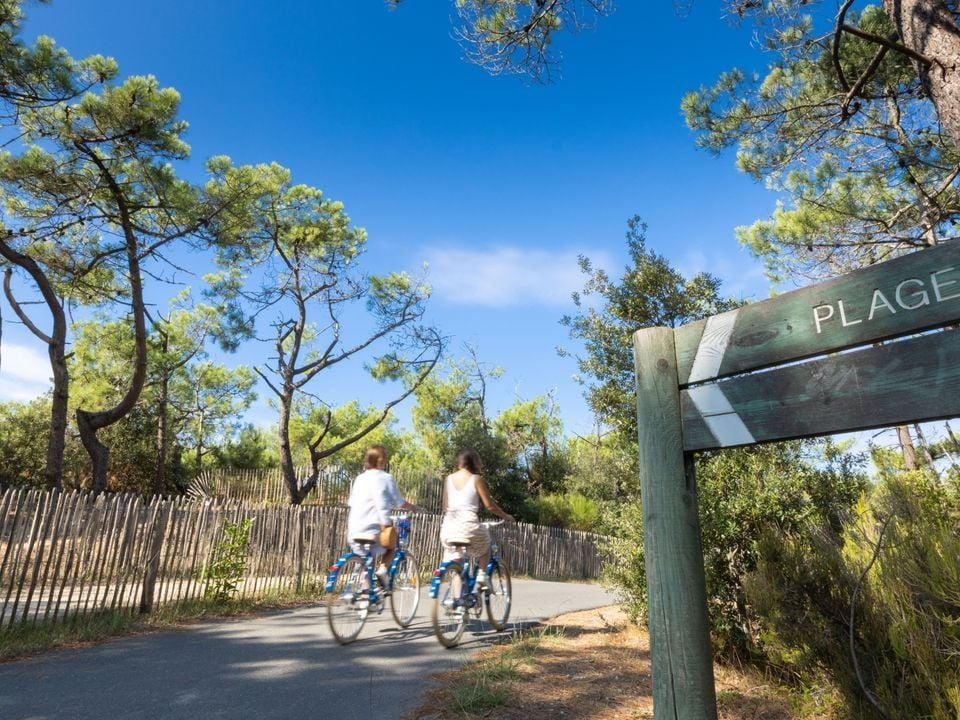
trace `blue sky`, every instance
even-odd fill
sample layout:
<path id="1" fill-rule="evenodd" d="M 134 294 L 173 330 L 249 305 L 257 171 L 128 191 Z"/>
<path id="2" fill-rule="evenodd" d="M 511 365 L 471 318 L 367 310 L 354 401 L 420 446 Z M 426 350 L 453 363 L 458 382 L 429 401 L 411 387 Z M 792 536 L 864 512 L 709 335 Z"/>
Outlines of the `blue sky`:
<path id="1" fill-rule="evenodd" d="M 430 318 L 450 337 L 455 355 L 464 341 L 474 344 L 482 360 L 507 370 L 490 395 L 495 411 L 516 400 L 555 390 L 569 432 L 588 432 L 592 425 L 569 359 L 558 358 L 555 347 L 569 344 L 558 319 L 571 310 L 570 294 L 582 283 L 575 256 L 584 254 L 615 273 L 624 266 L 626 219 L 636 213 L 649 222 L 649 244 L 688 274 L 705 269 L 720 275 L 729 294 L 760 299 L 769 291 L 758 264 L 735 243 L 733 228 L 770 214 L 775 196 L 735 171 L 731 155 L 717 158 L 697 150 L 678 110 L 681 96 L 735 65 L 757 69 L 768 60 L 752 46 L 750 28 L 735 29 L 722 17 L 720 2 L 695 2 L 688 15 L 678 15 L 672 2 L 622 2 L 616 13 L 588 31 L 562 39 L 563 75 L 547 86 L 512 77 L 491 77 L 467 62 L 453 37 L 452 4 L 435 0 L 407 0 L 393 13 L 379 0 L 277 0 L 273 2 L 173 0 L 158 3 L 111 0 L 56 0 L 48 6 L 29 6 L 28 36 L 48 33 L 75 56 L 99 53 L 115 57 L 123 75 L 152 74 L 181 92 L 196 175 L 204 158 L 225 153 L 239 163 L 276 161 L 292 169 L 296 181 L 313 185 L 343 202 L 355 223 L 369 232 L 366 268 L 378 272 L 429 266 Z M 48 374 L 44 349 L 5 314 L 0 399 L 23 399 L 42 391 Z M 353 399 L 372 403 L 384 393 L 356 368 L 330 383 L 320 376 L 313 390 L 333 405 Z M 251 345 L 228 362 L 254 364 L 265 348 Z M 248 416 L 262 425 L 272 421 L 272 413 L 261 403 Z"/>

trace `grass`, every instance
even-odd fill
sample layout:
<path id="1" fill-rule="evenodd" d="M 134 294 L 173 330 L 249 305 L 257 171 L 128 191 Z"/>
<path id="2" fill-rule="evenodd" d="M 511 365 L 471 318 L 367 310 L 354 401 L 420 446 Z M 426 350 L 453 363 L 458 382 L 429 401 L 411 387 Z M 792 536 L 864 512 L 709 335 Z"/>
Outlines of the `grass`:
<path id="1" fill-rule="evenodd" d="M 410 720 L 464 720 L 493 717 L 503 720 L 649 720 L 653 719 L 649 640 L 645 631 L 629 623 L 620 609 L 609 607 L 559 617 L 544 626 L 517 635 L 509 642 L 491 647 L 462 668 L 439 675 L 437 686 L 427 694 L 422 706 L 406 717 Z M 814 703 L 746 668 L 715 665 L 719 720 L 836 720 L 843 717 L 823 702 Z"/>
<path id="2" fill-rule="evenodd" d="M 462 682 L 451 687 L 450 700 L 453 707 L 463 717 L 473 717 L 495 708 L 503 707 L 509 698 L 511 686 L 522 678 L 524 668 L 533 664 L 536 658 L 536 651 L 544 637 L 557 634 L 552 628 L 536 628 L 538 629 L 517 634 L 509 645 L 504 646 L 501 652 L 482 659 L 469 668 Z"/>
<path id="3" fill-rule="evenodd" d="M 58 623 L 31 622 L 0 628 L 0 662 L 31 656 L 55 649 L 80 646 L 104 641 L 110 638 L 176 628 L 192 623 L 212 619 L 242 616 L 270 609 L 293 606 L 316 601 L 316 595 L 268 594 L 257 599 L 236 599 L 223 602 L 204 600 L 192 600 L 176 605 L 159 606 L 150 615 L 136 615 L 130 609 L 82 614 Z"/>

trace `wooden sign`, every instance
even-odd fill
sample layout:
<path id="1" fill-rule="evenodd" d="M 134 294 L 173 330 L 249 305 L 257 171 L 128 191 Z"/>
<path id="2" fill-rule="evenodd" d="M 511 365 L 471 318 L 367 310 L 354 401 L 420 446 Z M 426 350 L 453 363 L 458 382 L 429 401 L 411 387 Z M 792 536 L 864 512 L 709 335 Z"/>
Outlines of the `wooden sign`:
<path id="1" fill-rule="evenodd" d="M 960 322 L 960 241 L 954 241 L 678 328 L 649 328 L 634 334 L 637 387 L 638 437 L 653 678 L 654 714 L 657 720 L 715 720 L 717 713 L 713 680 L 693 452 L 960 416 L 960 330 L 952 327 Z"/>
<path id="2" fill-rule="evenodd" d="M 940 330 L 932 334 L 734 378 L 682 390 L 680 394 L 684 449 L 688 451 L 719 448 L 885 427 L 906 423 L 950 418 L 960 415 L 960 330 Z"/>
<path id="3" fill-rule="evenodd" d="M 872 266 L 823 283 L 798 290 L 681 327 L 675 331 L 679 382 L 681 386 L 718 378 L 947 325 L 960 318 L 960 242 L 954 241 Z"/>

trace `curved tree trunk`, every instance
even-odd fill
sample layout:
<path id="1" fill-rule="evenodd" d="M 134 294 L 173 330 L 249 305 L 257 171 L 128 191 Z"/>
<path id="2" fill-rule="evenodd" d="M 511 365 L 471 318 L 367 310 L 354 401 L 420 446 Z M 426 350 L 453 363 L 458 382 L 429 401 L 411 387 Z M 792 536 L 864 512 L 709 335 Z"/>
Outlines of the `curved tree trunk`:
<path id="1" fill-rule="evenodd" d="M 883 0 L 883 8 L 893 21 L 905 46 L 930 60 L 930 64 L 914 61 L 926 92 L 935 106 L 943 129 L 960 145 L 960 28 L 955 17 L 944 0 Z"/>
<path id="2" fill-rule="evenodd" d="M 98 431 L 114 424 L 124 417 L 135 407 L 146 381 L 147 369 L 147 346 L 146 315 L 140 266 L 139 246 L 127 204 L 123 192 L 98 155 L 79 143 L 75 143 L 99 169 L 117 204 L 120 225 L 124 236 L 130 294 L 131 312 L 134 329 L 135 353 L 133 374 L 124 396 L 114 407 L 107 410 L 94 412 L 77 409 L 76 414 L 81 440 L 91 459 L 93 473 L 91 489 L 95 494 L 106 490 L 109 448 L 97 438 Z"/>
<path id="3" fill-rule="evenodd" d="M 4 242 L 0 242 L 0 255 L 28 272 L 36 284 L 51 314 L 53 322 L 52 333 L 48 335 L 40 330 L 25 314 L 13 295 L 11 287 L 11 268 L 7 269 L 4 279 L 4 291 L 13 310 L 32 333 L 47 344 L 53 382 L 53 389 L 51 405 L 51 420 L 47 446 L 45 473 L 45 484 L 48 489 L 62 489 L 62 475 L 68 412 L 69 386 L 69 375 L 66 363 L 66 345 L 67 323 L 62 305 L 53 288 L 52 284 L 38 264 L 31 258 L 13 249 Z"/>

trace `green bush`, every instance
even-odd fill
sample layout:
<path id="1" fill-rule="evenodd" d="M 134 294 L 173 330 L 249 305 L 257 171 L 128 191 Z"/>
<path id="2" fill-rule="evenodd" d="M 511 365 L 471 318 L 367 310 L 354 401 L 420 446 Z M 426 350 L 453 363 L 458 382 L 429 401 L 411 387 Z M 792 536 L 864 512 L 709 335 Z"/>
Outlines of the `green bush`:
<path id="1" fill-rule="evenodd" d="M 535 524 L 586 531 L 596 531 L 600 520 L 600 506 L 597 502 L 577 493 L 568 494 L 546 494 L 528 498 L 527 503 L 527 515 Z"/>
<path id="2" fill-rule="evenodd" d="M 864 495 L 840 534 L 822 522 L 813 522 L 803 532 L 765 539 L 761 563 L 745 585 L 759 627 L 763 627 L 756 649 L 787 676 L 807 676 L 826 671 L 847 699 L 851 718 L 927 718 L 931 720 L 955 720 L 960 714 L 960 503 L 955 489 L 924 472 L 891 471 L 888 467 L 870 493 Z"/>
<path id="3" fill-rule="evenodd" d="M 247 518 L 238 523 L 225 523 L 222 537 L 214 549 L 209 563 L 201 570 L 199 580 L 205 583 L 204 598 L 219 603 L 226 603 L 233 598 L 244 575 L 247 561 L 249 536 L 254 520 Z"/>
<path id="4" fill-rule="evenodd" d="M 806 525 L 812 517 L 821 519 L 831 528 L 840 526 L 843 515 L 864 489 L 867 480 L 860 468 L 864 458 L 847 454 L 831 443 L 806 441 L 787 443 L 711 453 L 698 457 L 696 470 L 699 498 L 700 520 L 711 624 L 720 651 L 749 655 L 755 633 L 743 586 L 747 575 L 757 566 L 761 541 L 767 532 L 791 533 Z M 605 548 L 611 559 L 604 571 L 605 581 L 617 590 L 632 618 L 644 618 L 646 609 L 646 581 L 643 552 L 643 512 L 638 500 L 616 504 L 603 518 L 603 531 L 611 535 Z"/>

